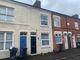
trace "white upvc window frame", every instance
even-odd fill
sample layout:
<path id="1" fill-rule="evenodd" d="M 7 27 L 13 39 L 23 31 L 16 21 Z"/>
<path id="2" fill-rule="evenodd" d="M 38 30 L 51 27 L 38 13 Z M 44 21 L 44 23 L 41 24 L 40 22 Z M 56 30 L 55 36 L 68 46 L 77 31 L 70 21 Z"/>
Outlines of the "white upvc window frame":
<path id="1" fill-rule="evenodd" d="M 56 27 L 61 27 L 61 17 L 57 15 L 53 15 L 53 26 Z M 59 24 L 56 23 L 60 22 L 59 23 Z"/>
<path id="2" fill-rule="evenodd" d="M 0 13 L 0 15 L 2 15 L 4 19 L 2 19 L 4 20 L 0 19 L 0 22 L 12 22 L 13 21 L 14 13 L 14 8 L 4 6 L 0 6 L 1 7 L 5 8 L 5 13 Z M 8 9 L 13 9 L 13 13 L 12 14 L 8 14 Z M 7 19 L 12 18 L 9 20 Z"/>
<path id="3" fill-rule="evenodd" d="M 79 23 L 78 22 L 74 22 L 75 28 L 75 29 L 79 30 Z"/>
<path id="4" fill-rule="evenodd" d="M 43 48 L 46 47 L 50 47 L 50 43 L 49 39 L 50 41 L 49 37 L 50 39 L 49 34 L 48 32 L 42 32 L 41 35 L 41 40 L 42 44 L 41 42 L 41 44 Z M 48 39 L 42 39 L 42 34 L 48 34 Z M 43 45 L 43 42 L 42 41 L 44 40 L 47 40 L 49 44 L 47 45 Z"/>
<path id="5" fill-rule="evenodd" d="M 61 41 L 60 42 L 56 42 L 57 45 L 58 44 L 62 44 L 62 35 L 60 33 L 61 37 Z M 59 33 L 57 33 L 57 34 L 59 37 Z M 54 35 L 56 36 L 56 34 Z M 54 40 L 56 41 L 56 39 Z"/>
<path id="6" fill-rule="evenodd" d="M 41 26 L 48 26 L 49 25 L 49 21 L 48 16 L 47 14 L 41 14 L 40 17 L 40 24 Z M 41 17 L 42 15 L 47 17 L 46 20 L 42 19 Z M 46 21 L 47 23 L 47 25 L 43 24 L 45 25 L 42 24 L 42 21 Z"/>
<path id="7" fill-rule="evenodd" d="M 6 39 L 7 32 L 3 31 L 0 31 L 0 32 L 4 32 L 4 43 L 3 41 L 4 45 L 3 50 L 0 50 L 0 52 L 3 51 L 8 51 L 10 49 L 6 49 L 6 44 L 8 41 Z M 12 40 L 11 43 L 12 41 L 12 45 L 13 47 L 14 37 L 14 33 L 10 31 L 12 34 Z M 9 32 L 9 31 L 8 30 L 8 32 Z M 9 42 L 10 42 L 10 41 L 9 40 Z"/>

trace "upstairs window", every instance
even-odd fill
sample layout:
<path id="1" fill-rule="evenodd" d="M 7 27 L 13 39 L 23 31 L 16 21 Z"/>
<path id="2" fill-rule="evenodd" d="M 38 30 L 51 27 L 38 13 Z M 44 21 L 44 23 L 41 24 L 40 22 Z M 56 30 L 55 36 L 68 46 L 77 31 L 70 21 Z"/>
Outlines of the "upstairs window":
<path id="1" fill-rule="evenodd" d="M 75 29 L 77 29 L 78 31 L 79 27 L 78 22 L 75 22 Z"/>
<path id="2" fill-rule="evenodd" d="M 54 15 L 53 17 L 53 21 L 54 25 L 53 23 L 54 27 L 61 27 L 61 20 L 60 16 Z"/>
<path id="3" fill-rule="evenodd" d="M 13 19 L 14 13 L 13 15 L 14 9 L 9 7 L 0 6 L 0 21 L 4 21 L 7 22 L 8 21 L 12 21 Z"/>
<path id="4" fill-rule="evenodd" d="M 41 15 L 41 25 L 48 25 L 48 16 L 46 15 Z"/>

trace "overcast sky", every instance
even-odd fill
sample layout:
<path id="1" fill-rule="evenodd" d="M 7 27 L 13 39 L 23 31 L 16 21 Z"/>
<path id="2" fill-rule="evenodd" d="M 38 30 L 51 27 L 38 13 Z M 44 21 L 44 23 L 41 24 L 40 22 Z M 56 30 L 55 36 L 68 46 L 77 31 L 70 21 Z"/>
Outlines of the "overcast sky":
<path id="1" fill-rule="evenodd" d="M 71 16 L 75 14 L 76 14 L 80 15 L 80 0 L 40 0 L 42 3 L 42 8 L 43 8 L 57 12 L 64 14 L 71 15 Z M 33 3 L 36 1 L 34 0 L 16 0 L 22 2 L 33 5 Z"/>

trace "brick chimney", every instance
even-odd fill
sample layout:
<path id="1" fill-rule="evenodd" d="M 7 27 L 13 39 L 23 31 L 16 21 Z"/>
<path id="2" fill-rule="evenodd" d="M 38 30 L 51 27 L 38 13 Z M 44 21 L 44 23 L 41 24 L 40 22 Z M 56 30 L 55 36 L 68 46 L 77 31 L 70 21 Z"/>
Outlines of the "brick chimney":
<path id="1" fill-rule="evenodd" d="M 79 18 L 79 15 L 77 14 L 76 14 L 71 17 L 78 18 Z"/>
<path id="2" fill-rule="evenodd" d="M 37 0 L 36 0 L 33 6 L 39 8 L 41 8 L 41 1 Z"/>

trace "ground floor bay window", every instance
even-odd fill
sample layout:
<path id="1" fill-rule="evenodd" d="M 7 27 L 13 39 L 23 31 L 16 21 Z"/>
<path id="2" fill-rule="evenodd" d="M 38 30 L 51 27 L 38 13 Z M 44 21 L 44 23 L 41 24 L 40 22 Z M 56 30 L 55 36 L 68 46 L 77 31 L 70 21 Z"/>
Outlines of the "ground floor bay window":
<path id="1" fill-rule="evenodd" d="M 49 46 L 49 34 L 47 33 L 41 33 L 41 34 L 42 46 L 47 47 L 45 46 Z"/>
<path id="2" fill-rule="evenodd" d="M 12 32 L 0 32 L 0 50 L 5 50 L 10 48 L 11 45 L 12 47 L 13 36 L 12 38 L 13 34 Z"/>
<path id="3" fill-rule="evenodd" d="M 62 42 L 61 38 L 62 38 L 61 34 L 55 34 L 55 38 L 56 44 L 62 44 Z"/>

